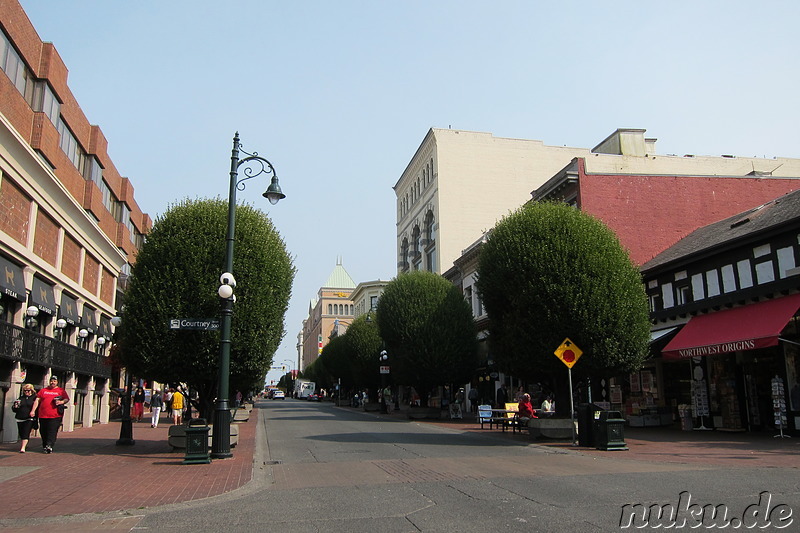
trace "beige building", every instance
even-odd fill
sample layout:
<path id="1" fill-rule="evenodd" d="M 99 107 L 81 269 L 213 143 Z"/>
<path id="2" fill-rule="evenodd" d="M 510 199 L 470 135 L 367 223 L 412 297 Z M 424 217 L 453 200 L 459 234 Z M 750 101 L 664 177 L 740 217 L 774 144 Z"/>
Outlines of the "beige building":
<path id="1" fill-rule="evenodd" d="M 302 335 L 298 337 L 298 344 L 302 344 L 299 355 L 299 367 L 301 371 L 313 363 L 318 357 L 324 347 L 332 337 L 344 334 L 354 318 L 354 305 L 351 296 L 356 285 L 339 260 L 325 284 L 318 290 L 317 298 L 310 300 L 308 317 L 304 320 Z"/>
<path id="2" fill-rule="evenodd" d="M 354 318 L 361 316 L 370 312 L 374 312 L 377 307 L 378 301 L 384 289 L 389 282 L 381 280 L 374 280 L 376 281 L 362 282 L 357 285 L 352 294 L 351 298 L 354 303 Z"/>
<path id="3" fill-rule="evenodd" d="M 425 270 L 441 273 L 449 269 L 465 248 L 510 211 L 520 206 L 530 198 L 530 193 L 563 168 L 575 157 L 589 155 L 589 149 L 547 146 L 540 141 L 496 137 L 489 133 L 434 128 L 430 130 L 394 187 L 397 200 L 397 271 Z"/>

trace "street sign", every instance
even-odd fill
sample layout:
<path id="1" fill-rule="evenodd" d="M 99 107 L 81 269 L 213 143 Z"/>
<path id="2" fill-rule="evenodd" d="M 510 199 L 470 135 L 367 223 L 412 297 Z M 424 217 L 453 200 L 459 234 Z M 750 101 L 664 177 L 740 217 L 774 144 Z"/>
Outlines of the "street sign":
<path id="1" fill-rule="evenodd" d="M 574 364 L 578 361 L 583 352 L 569 338 L 565 338 L 561 345 L 556 349 L 554 353 L 570 370 Z"/>
<path id="2" fill-rule="evenodd" d="M 390 367 L 388 366 L 380 366 L 380 374 L 390 374 Z"/>
<path id="3" fill-rule="evenodd" d="M 208 331 L 213 330 L 219 330 L 220 324 L 219 320 L 214 318 L 204 318 L 200 319 L 196 318 L 176 318 L 174 319 L 170 319 L 169 324 L 169 329 L 174 330 L 204 330 Z"/>

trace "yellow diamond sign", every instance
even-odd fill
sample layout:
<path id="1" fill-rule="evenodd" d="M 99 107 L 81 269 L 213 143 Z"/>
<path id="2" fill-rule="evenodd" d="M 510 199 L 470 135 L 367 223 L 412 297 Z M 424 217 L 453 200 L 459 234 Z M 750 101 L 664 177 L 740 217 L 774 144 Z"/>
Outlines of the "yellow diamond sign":
<path id="1" fill-rule="evenodd" d="M 554 354 L 570 369 L 579 359 L 583 352 L 567 337 L 555 351 Z"/>

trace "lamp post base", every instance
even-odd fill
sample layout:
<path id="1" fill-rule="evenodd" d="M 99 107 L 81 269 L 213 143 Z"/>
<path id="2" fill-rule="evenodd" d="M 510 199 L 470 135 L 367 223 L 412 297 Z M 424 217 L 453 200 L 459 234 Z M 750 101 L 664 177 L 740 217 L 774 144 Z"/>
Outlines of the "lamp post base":
<path id="1" fill-rule="evenodd" d="M 215 410 L 213 426 L 211 458 L 216 459 L 223 459 L 233 457 L 230 445 L 230 425 L 231 421 L 230 408 L 227 399 L 218 400 Z"/>
<path id="2" fill-rule="evenodd" d="M 125 445 L 134 445 L 135 441 L 133 438 L 133 431 L 132 420 L 130 418 L 121 420 L 121 427 L 119 439 L 116 441 L 116 445 L 120 446 Z"/>

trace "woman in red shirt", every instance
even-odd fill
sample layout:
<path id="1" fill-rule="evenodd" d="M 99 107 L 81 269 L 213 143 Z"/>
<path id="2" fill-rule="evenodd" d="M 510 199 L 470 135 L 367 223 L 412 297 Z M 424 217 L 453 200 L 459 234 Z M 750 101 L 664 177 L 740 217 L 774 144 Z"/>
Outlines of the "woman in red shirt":
<path id="1" fill-rule="evenodd" d="M 518 415 L 521 426 L 528 426 L 528 421 L 532 418 L 537 418 L 533 410 L 531 402 L 531 398 L 528 393 L 524 393 L 521 397 L 518 406 Z"/>
<path id="2" fill-rule="evenodd" d="M 58 377 L 51 375 L 48 387 L 41 389 L 37 394 L 36 399 L 31 410 L 31 417 L 38 416 L 44 453 L 48 454 L 52 452 L 56 439 L 58 430 L 62 422 L 63 412 L 69 402 L 69 398 L 65 390 L 58 385 Z"/>

